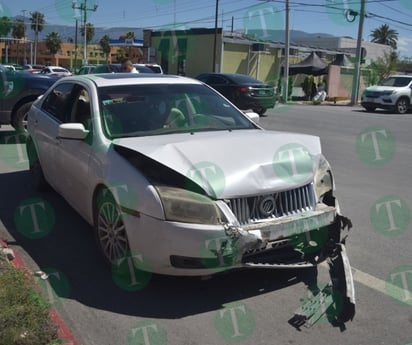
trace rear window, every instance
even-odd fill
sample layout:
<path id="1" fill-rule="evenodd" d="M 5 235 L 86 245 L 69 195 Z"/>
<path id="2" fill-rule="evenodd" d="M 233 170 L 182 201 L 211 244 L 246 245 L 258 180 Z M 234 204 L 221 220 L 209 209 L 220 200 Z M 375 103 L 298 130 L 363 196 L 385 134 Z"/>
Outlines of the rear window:
<path id="1" fill-rule="evenodd" d="M 235 82 L 241 84 L 250 84 L 250 83 L 254 84 L 259 83 L 257 84 L 262 84 L 262 82 L 258 80 L 248 76 L 239 74 L 240 75 L 230 75 L 229 77 Z"/>

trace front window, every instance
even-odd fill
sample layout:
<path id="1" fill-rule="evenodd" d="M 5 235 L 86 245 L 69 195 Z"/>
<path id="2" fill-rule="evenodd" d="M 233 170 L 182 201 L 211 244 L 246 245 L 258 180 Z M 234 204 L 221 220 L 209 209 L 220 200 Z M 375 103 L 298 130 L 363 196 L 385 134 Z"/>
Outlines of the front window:
<path id="1" fill-rule="evenodd" d="M 221 96 L 204 85 L 184 84 L 158 84 L 154 85 L 129 85 L 102 87 L 98 90 L 101 110 L 102 122 L 106 135 L 110 138 L 116 138 L 190 132 L 247 129 L 256 128 L 256 126 Z"/>
<path id="2" fill-rule="evenodd" d="M 411 83 L 412 79 L 412 77 L 390 77 L 382 81 L 381 85 L 383 86 L 402 87 L 407 86 Z"/>

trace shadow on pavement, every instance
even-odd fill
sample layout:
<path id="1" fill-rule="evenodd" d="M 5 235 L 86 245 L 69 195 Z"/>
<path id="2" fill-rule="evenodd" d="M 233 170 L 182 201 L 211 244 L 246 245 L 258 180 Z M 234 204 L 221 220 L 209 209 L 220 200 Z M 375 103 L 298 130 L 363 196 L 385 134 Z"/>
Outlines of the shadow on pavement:
<path id="1" fill-rule="evenodd" d="M 177 277 L 152 275 L 146 287 L 139 291 L 127 291 L 116 285 L 109 269 L 105 267 L 95 245 L 92 228 L 54 191 L 38 195 L 31 189 L 28 170 L 0 174 L 0 191 L 9 190 L 7 198 L 2 197 L 0 207 L 0 219 L 10 235 L 6 238 L 11 248 L 21 246 L 38 267 L 28 267 L 32 270 L 40 269 L 46 272 L 57 271 L 66 277 L 67 288 L 52 285 L 58 298 L 63 297 L 76 300 L 83 304 L 95 308 L 128 315 L 157 318 L 179 318 L 222 308 L 224 304 L 281 289 L 302 282 L 309 286 L 316 282 L 317 273 L 316 269 L 304 270 L 255 270 L 239 271 L 218 275 L 208 280 L 190 277 Z M 27 205 L 34 202 L 40 203 L 47 212 L 43 217 L 39 216 L 37 226 L 48 229 L 48 233 L 40 234 L 33 230 L 33 225 L 20 220 L 22 214 L 29 211 Z M 291 301 L 291 307 L 296 306 L 299 301 Z"/>

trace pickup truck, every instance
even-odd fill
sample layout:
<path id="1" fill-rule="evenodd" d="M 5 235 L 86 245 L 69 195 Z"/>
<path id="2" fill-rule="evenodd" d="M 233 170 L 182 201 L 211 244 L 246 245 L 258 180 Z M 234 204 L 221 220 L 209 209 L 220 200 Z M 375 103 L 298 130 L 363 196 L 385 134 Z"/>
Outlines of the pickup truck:
<path id="1" fill-rule="evenodd" d="M 0 125 L 7 125 L 11 124 L 16 130 L 24 130 L 25 128 L 27 113 L 30 108 L 32 103 L 50 87 L 59 77 L 42 75 L 21 71 L 9 71 L 1 65 L 0 67 Z"/>

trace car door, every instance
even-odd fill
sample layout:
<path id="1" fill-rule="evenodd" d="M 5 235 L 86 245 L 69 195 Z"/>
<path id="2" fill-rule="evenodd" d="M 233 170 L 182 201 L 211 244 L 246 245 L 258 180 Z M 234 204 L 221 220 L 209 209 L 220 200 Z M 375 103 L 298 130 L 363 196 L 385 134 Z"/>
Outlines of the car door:
<path id="1" fill-rule="evenodd" d="M 79 140 L 67 139 L 58 137 L 54 150 L 54 157 L 56 168 L 60 176 L 56 183 L 61 194 L 80 214 L 83 214 L 89 205 L 85 205 L 88 199 L 86 195 L 90 195 L 90 189 L 94 187 L 89 183 L 89 162 L 92 150 L 93 133 L 92 112 L 90 92 L 84 85 L 77 84 L 73 87 L 70 110 L 70 117 L 67 122 L 74 123 L 81 123 L 90 131 L 88 136 L 83 140 Z"/>
<path id="2" fill-rule="evenodd" d="M 33 107 L 28 119 L 28 126 L 29 132 L 36 144 L 37 154 L 47 181 L 58 191 L 59 181 L 61 175 L 61 171 L 59 171 L 55 161 L 55 148 L 58 143 L 58 129 L 60 124 L 65 123 L 70 119 L 71 108 L 70 103 L 70 99 L 73 88 L 73 83 L 59 83 L 48 92 L 40 104 L 40 109 L 37 105 Z"/>

